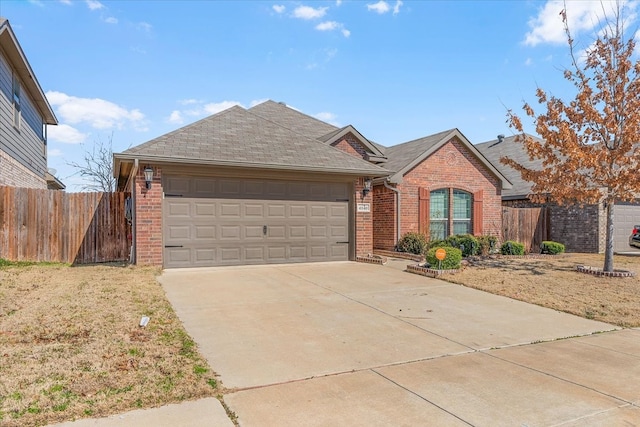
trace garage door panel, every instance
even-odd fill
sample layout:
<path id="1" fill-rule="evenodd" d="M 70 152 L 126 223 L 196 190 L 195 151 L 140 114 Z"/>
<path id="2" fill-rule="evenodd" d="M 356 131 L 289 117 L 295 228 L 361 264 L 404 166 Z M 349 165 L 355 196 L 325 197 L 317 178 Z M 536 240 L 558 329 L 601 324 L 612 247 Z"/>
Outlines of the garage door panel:
<path id="1" fill-rule="evenodd" d="M 628 204 L 619 204 L 614 206 L 614 252 L 640 252 L 640 249 L 629 246 L 628 241 L 629 237 L 634 226 L 640 224 L 640 205 Z"/>
<path id="2" fill-rule="evenodd" d="M 349 185 L 342 183 L 320 183 L 230 179 L 198 178 L 185 179 L 165 177 L 166 183 L 163 215 L 164 263 L 167 267 L 210 266 L 340 260 L 348 259 L 349 245 L 340 243 L 349 241 L 349 203 L 340 197 L 348 194 Z M 168 195 L 168 186 L 175 192 Z M 176 189 L 184 190 L 185 194 L 179 194 Z"/>
<path id="3" fill-rule="evenodd" d="M 194 208 L 194 213 L 196 217 L 201 217 L 212 218 L 216 216 L 216 202 L 211 202 L 197 201 L 193 203 Z"/>
<path id="4" fill-rule="evenodd" d="M 249 262 L 253 261 L 257 261 L 260 262 L 264 260 L 264 247 L 260 246 L 256 247 L 246 247 L 245 250 L 245 260 Z"/>
<path id="5" fill-rule="evenodd" d="M 216 227 L 213 225 L 193 225 L 194 232 L 194 238 L 197 240 L 211 240 L 215 239 L 216 235 Z"/>

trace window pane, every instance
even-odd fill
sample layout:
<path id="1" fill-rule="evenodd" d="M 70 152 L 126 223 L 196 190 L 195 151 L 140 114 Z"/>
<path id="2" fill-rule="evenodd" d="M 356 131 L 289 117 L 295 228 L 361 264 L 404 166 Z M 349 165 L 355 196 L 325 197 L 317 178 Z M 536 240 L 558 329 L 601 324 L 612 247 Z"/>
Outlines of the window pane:
<path id="1" fill-rule="evenodd" d="M 469 193 L 457 190 L 454 190 L 453 195 L 453 219 L 462 219 L 471 220 L 471 194 Z"/>
<path id="2" fill-rule="evenodd" d="M 453 234 L 471 234 L 471 221 L 469 220 L 454 220 L 453 225 Z"/>
<path id="3" fill-rule="evenodd" d="M 430 223 L 429 227 L 431 239 L 445 239 L 448 235 L 448 227 L 449 193 L 448 189 L 441 189 L 430 192 Z"/>

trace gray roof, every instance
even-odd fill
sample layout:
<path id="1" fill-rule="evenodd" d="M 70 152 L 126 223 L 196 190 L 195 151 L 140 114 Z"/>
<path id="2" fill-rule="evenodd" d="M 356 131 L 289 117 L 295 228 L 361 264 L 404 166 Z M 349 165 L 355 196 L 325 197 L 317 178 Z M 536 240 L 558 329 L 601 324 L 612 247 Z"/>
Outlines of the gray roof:
<path id="1" fill-rule="evenodd" d="M 522 179 L 520 172 L 500 162 L 500 158 L 504 157 L 508 157 L 520 164 L 530 169 L 541 169 L 542 160 L 530 160 L 528 155 L 522 143 L 516 141 L 517 135 L 505 137 L 500 143 L 497 139 L 474 145 L 480 152 L 502 172 L 513 185 L 511 189 L 503 191 L 502 196 L 506 199 L 514 199 L 525 198 L 530 192 L 532 187 L 532 183 Z M 529 135 L 532 138 L 539 139 L 539 138 Z"/>
<path id="2" fill-rule="evenodd" d="M 500 171 L 477 150 L 459 130 L 454 128 L 428 136 L 390 147 L 386 149 L 386 154 L 388 158 L 385 168 L 393 172 L 388 181 L 394 183 L 401 183 L 404 175 L 431 155 L 453 138 L 457 138 L 469 151 L 473 155 L 490 171 L 502 182 L 502 189 L 511 189 L 511 183 Z"/>
<path id="3" fill-rule="evenodd" d="M 295 132 L 315 139 L 333 132 L 339 131 L 339 128 L 330 124 L 317 119 L 289 107 L 285 104 L 269 100 L 248 109 L 248 111 L 263 118 L 279 124 Z"/>
<path id="4" fill-rule="evenodd" d="M 177 162 L 196 164 L 210 164 L 249 167 L 350 174 L 358 175 L 383 176 L 389 174 L 386 170 L 298 132 L 304 129 L 304 125 L 293 130 L 241 107 L 235 106 L 115 155 L 116 162 L 136 158 L 150 161 Z"/>
<path id="5" fill-rule="evenodd" d="M 437 144 L 447 135 L 455 129 L 448 130 L 407 142 L 392 146 L 386 148 L 385 153 L 388 158 L 385 168 L 393 172 L 399 172 L 417 158 Z"/>

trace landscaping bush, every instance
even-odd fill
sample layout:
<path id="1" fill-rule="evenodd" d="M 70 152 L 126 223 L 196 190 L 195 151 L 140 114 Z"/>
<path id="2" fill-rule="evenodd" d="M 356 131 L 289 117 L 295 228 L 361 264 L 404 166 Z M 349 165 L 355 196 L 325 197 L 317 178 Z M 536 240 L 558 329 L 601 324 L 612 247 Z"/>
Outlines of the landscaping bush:
<path id="1" fill-rule="evenodd" d="M 500 252 L 504 255 L 524 255 L 525 251 L 524 250 L 524 245 L 520 243 L 513 241 L 507 241 L 502 244 Z"/>
<path id="2" fill-rule="evenodd" d="M 447 270 L 452 269 L 459 269 L 462 256 L 462 250 L 449 246 L 444 246 L 436 247 L 434 246 L 427 251 L 426 257 L 426 261 L 428 265 L 432 268 L 437 269 Z M 440 247 L 446 251 L 446 256 L 444 260 L 440 261 L 436 258 L 435 253 Z"/>
<path id="3" fill-rule="evenodd" d="M 477 238 L 469 234 L 461 234 L 459 235 L 453 235 L 446 238 L 447 245 L 456 248 L 460 249 L 463 257 L 473 256 L 478 254 L 479 247 L 479 243 Z"/>
<path id="4" fill-rule="evenodd" d="M 541 253 L 544 254 L 549 254 L 553 255 L 566 252 L 565 251 L 565 245 L 562 244 L 557 242 L 551 241 L 543 241 L 541 245 Z"/>
<path id="5" fill-rule="evenodd" d="M 397 246 L 398 251 L 410 253 L 418 255 L 422 255 L 426 250 L 428 246 L 428 242 L 426 237 L 424 234 L 416 232 L 409 232 L 404 234 L 398 243 Z"/>
<path id="6" fill-rule="evenodd" d="M 485 235 L 487 236 L 481 236 L 477 237 L 478 242 L 479 246 L 477 255 L 486 256 L 496 252 L 497 246 L 498 241 L 496 236 Z"/>

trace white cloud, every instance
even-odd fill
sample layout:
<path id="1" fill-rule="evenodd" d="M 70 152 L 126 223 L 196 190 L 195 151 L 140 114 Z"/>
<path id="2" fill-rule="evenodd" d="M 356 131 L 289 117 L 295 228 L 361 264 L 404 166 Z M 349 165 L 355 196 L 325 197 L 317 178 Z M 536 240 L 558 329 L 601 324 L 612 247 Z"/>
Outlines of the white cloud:
<path id="1" fill-rule="evenodd" d="M 336 0 L 336 6 L 339 6 L 337 7 L 341 6 L 342 2 L 342 0 Z"/>
<path id="2" fill-rule="evenodd" d="M 179 124 L 183 124 L 184 122 L 184 118 L 183 120 L 182 113 L 178 110 L 174 110 L 166 120 L 170 123 Z"/>
<path id="3" fill-rule="evenodd" d="M 64 121 L 73 124 L 87 123 L 94 128 L 99 129 L 111 129 L 116 128 L 121 129 L 128 125 L 134 129 L 140 131 L 147 131 L 146 123 L 144 114 L 137 109 L 128 110 L 112 102 L 97 98 L 82 98 L 68 95 L 64 93 L 55 91 L 50 91 L 46 93 L 47 98 L 52 106 L 56 107 L 56 111 Z"/>
<path id="4" fill-rule="evenodd" d="M 47 156 L 50 157 L 58 157 L 62 156 L 63 152 L 59 149 L 48 149 L 47 152 Z"/>
<path id="5" fill-rule="evenodd" d="M 152 25 L 146 22 L 140 22 L 136 25 L 138 29 L 146 32 L 150 32 L 152 29 L 153 28 Z"/>
<path id="6" fill-rule="evenodd" d="M 39 7 L 44 7 L 44 3 L 40 0 L 29 0 L 29 4 L 30 3 Z"/>
<path id="7" fill-rule="evenodd" d="M 71 0 L 59 0 L 59 2 L 65 5 L 72 5 L 72 4 Z"/>
<path id="8" fill-rule="evenodd" d="M 284 5 L 273 5 L 272 8 L 276 13 L 280 14 L 284 13 L 284 12 L 286 8 Z"/>
<path id="9" fill-rule="evenodd" d="M 531 58 L 527 58 L 525 61 L 525 66 L 531 66 L 533 64 L 533 60 Z"/>
<path id="10" fill-rule="evenodd" d="M 319 23 L 315 27 L 315 29 L 321 31 L 332 31 L 337 29 L 341 29 L 340 30 L 344 36 L 345 37 L 349 37 L 351 33 L 350 32 L 350 31 L 346 29 L 342 23 L 339 23 L 335 21 L 327 21 Z"/>
<path id="11" fill-rule="evenodd" d="M 203 102 L 196 99 L 185 99 L 183 100 L 178 101 L 179 104 L 184 105 L 191 105 L 201 103 Z"/>
<path id="12" fill-rule="evenodd" d="M 379 14 L 383 14 L 388 12 L 391 10 L 389 5 L 386 1 L 382 0 L 381 0 L 376 3 L 371 4 L 367 4 L 367 10 L 369 11 L 373 11 Z"/>
<path id="13" fill-rule="evenodd" d="M 401 6 L 403 5 L 403 1 L 401 0 L 397 0 L 395 5 L 394 6 L 393 11 L 393 15 L 397 15 L 400 11 Z"/>
<path id="14" fill-rule="evenodd" d="M 315 29 L 321 31 L 331 31 L 336 29 L 340 27 L 339 23 L 335 21 L 326 21 L 316 25 Z"/>
<path id="15" fill-rule="evenodd" d="M 116 24 L 118 23 L 118 19 L 114 17 L 107 17 L 104 21 L 107 23 L 112 24 Z"/>
<path id="16" fill-rule="evenodd" d="M 328 112 L 322 112 L 318 113 L 313 116 L 318 119 L 331 124 L 335 126 L 339 126 L 337 122 L 336 121 L 337 117 L 334 113 Z"/>
<path id="17" fill-rule="evenodd" d="M 222 111 L 235 106 L 242 106 L 241 102 L 233 101 L 223 101 L 218 103 L 208 103 L 203 106 L 205 112 L 209 114 L 215 114 Z"/>
<path id="18" fill-rule="evenodd" d="M 96 10 L 103 9 L 104 7 L 104 5 L 98 1 L 96 0 L 85 0 L 85 2 L 90 10 Z"/>
<path id="19" fill-rule="evenodd" d="M 565 7 L 565 1 L 548 0 L 546 4 L 540 9 L 537 16 L 529 19 L 528 24 L 531 30 L 525 34 L 524 44 L 528 46 L 535 46 L 541 43 L 558 44 L 563 44 L 567 42 L 562 21 L 561 12 Z M 566 3 L 566 12 L 568 24 L 574 38 L 580 33 L 599 29 L 602 22 L 606 15 L 612 14 L 616 3 L 609 1 L 574 0 Z M 637 6 L 637 2 L 623 2 L 624 16 L 629 20 L 635 18 L 634 10 Z"/>
<path id="20" fill-rule="evenodd" d="M 55 141 L 68 144 L 78 144 L 84 142 L 87 136 L 87 135 L 81 132 L 75 128 L 69 125 L 65 124 L 60 124 L 56 126 L 51 126 L 47 127 L 47 132 L 49 140 Z M 49 150 L 49 154 L 52 155 L 51 150 Z"/>
<path id="21" fill-rule="evenodd" d="M 293 15 L 296 18 L 307 20 L 318 19 L 324 17 L 328 8 L 326 7 L 321 7 L 315 8 L 307 6 L 299 6 L 294 10 Z"/>

